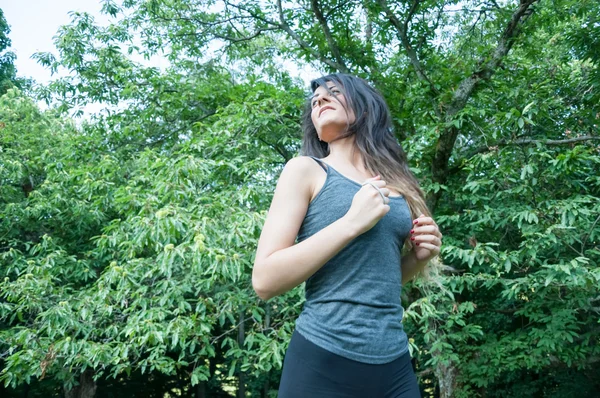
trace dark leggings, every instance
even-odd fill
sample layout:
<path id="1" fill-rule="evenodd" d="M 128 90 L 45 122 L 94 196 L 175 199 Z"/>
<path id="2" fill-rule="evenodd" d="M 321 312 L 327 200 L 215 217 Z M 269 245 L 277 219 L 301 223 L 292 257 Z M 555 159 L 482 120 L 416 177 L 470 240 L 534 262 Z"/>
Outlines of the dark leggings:
<path id="1" fill-rule="evenodd" d="M 278 398 L 400 398 L 420 398 L 419 388 L 412 366 L 408 352 L 392 362 L 378 365 L 354 361 L 332 353 L 310 342 L 299 333 L 294 332 L 285 356 L 282 375 L 279 388 Z"/>

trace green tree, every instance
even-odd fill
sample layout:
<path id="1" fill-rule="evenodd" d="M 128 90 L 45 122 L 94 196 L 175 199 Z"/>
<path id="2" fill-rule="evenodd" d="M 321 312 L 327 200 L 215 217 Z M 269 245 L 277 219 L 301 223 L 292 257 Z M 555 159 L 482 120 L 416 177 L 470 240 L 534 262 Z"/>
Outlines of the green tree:
<path id="1" fill-rule="evenodd" d="M 152 141 L 153 133 L 169 130 L 146 112 L 163 115 L 163 108 L 128 110 L 103 120 L 107 124 L 133 126 L 142 116 L 149 130 L 145 140 L 125 139 L 115 130 L 105 131 L 100 123 L 84 126 L 81 132 L 49 114 L 39 113 L 32 101 L 12 90 L 1 99 L 0 118 L 4 124 L 2 169 L 2 270 L 0 318 L 3 322 L 0 340 L 6 353 L 2 378 L 9 387 L 46 378 L 56 382 L 42 391 L 63 389 L 68 396 L 91 397 L 98 387 L 114 391 L 123 381 L 109 387 L 105 379 L 145 378 L 147 373 L 169 376 L 150 390 L 130 387 L 131 396 L 160 396 L 175 390 L 200 397 L 200 391 L 217 391 L 247 370 L 247 382 L 262 386 L 269 377 L 259 376 L 281 361 L 283 344 L 289 332 L 270 326 L 291 313 L 266 315 L 277 302 L 264 306 L 254 294 L 249 278 L 253 252 L 272 187 L 271 176 L 297 149 L 293 140 L 302 93 L 289 92 L 260 81 L 239 84 L 211 66 L 203 77 L 176 89 L 187 103 L 171 105 L 169 112 L 179 114 L 192 103 L 201 108 L 203 96 L 216 103 L 210 116 L 181 120 L 179 143 L 167 145 L 165 140 Z M 171 71 L 153 81 L 161 86 L 184 78 Z M 156 102 L 161 103 L 180 97 L 168 91 Z M 245 332 L 236 337 L 242 324 Z"/>
<path id="2" fill-rule="evenodd" d="M 6 50 L 11 46 L 11 41 L 8 36 L 10 32 L 10 27 L 1 8 L 0 9 L 0 95 L 4 94 L 10 87 L 17 87 L 25 90 L 31 86 L 31 82 L 27 79 L 17 77 L 17 72 L 14 63 L 16 57 L 14 53 Z"/>
<path id="3" fill-rule="evenodd" d="M 284 162 L 296 154 L 303 86 L 283 72 L 285 62 L 301 67 L 308 63 L 323 72 L 350 72 L 369 79 L 385 96 L 391 106 L 398 138 L 408 151 L 411 165 L 421 180 L 444 237 L 443 262 L 449 266 L 441 276 L 416 281 L 404 291 L 406 325 L 425 396 L 460 397 L 597 395 L 599 378 L 600 194 L 597 78 L 599 69 L 594 31 L 600 6 L 595 1 L 443 2 L 340 1 L 251 2 L 149 1 L 127 0 L 120 5 L 105 0 L 103 11 L 118 18 L 114 24 L 100 28 L 88 14 L 73 14 L 72 24 L 62 27 L 56 41 L 59 54 L 38 54 L 38 60 L 52 69 L 67 68 L 74 73 L 40 89 L 41 96 L 57 103 L 59 111 L 74 111 L 93 101 L 109 105 L 79 132 L 55 116 L 41 115 L 26 98 L 10 92 L 0 109 L 5 131 L 2 164 L 8 186 L 0 214 L 5 222 L 0 233 L 2 285 L 2 352 L 7 352 L 1 378 L 12 387 L 49 379 L 75 393 L 75 380 L 91 389 L 138 388 L 148 374 L 147 396 L 178 391 L 195 397 L 235 385 L 239 395 L 273 396 L 285 346 L 302 305 L 301 288 L 263 304 L 252 294 L 249 277 L 255 244 L 276 178 Z M 164 71 L 132 62 L 133 53 L 147 58 L 164 54 L 172 65 Z M 33 143 L 48 150 L 31 153 Z M 25 194 L 30 175 L 34 189 Z M 60 146 L 52 135 L 62 131 Z"/>
<path id="4" fill-rule="evenodd" d="M 3 94 L 13 85 L 16 78 L 16 69 L 14 66 L 14 61 L 15 57 L 14 53 L 5 50 L 11 45 L 11 41 L 8 36 L 10 32 L 10 28 L 4 16 L 2 9 L 0 9 L 0 95 Z"/>

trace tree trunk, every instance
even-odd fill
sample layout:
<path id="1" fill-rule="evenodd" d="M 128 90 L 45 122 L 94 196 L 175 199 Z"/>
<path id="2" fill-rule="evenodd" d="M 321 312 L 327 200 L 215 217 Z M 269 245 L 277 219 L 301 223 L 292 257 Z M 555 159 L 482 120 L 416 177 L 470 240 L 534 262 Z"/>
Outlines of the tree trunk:
<path id="1" fill-rule="evenodd" d="M 267 331 L 270 327 L 270 321 L 271 309 L 270 304 L 267 303 L 265 308 L 265 312 L 264 327 Z M 269 380 L 270 372 L 267 372 L 264 384 L 263 385 L 263 391 L 262 398 L 268 398 L 269 388 Z"/>
<path id="2" fill-rule="evenodd" d="M 240 312 L 239 316 L 238 339 L 238 344 L 241 349 L 244 343 L 245 334 L 244 315 L 244 308 Z M 238 385 L 237 398 L 245 398 L 246 393 L 245 392 L 245 373 L 240 370 L 238 376 Z"/>
<path id="3" fill-rule="evenodd" d="M 28 398 L 30 389 L 30 384 L 25 384 L 24 387 L 22 395 L 22 398 Z M 4 393 L 1 395 L 0 396 L 4 397 L 5 396 Z M 2 389 L 0 389 L 0 392 L 2 392 Z"/>
<path id="4" fill-rule="evenodd" d="M 435 373 L 438 380 L 440 393 L 440 398 L 452 398 L 454 394 L 456 383 L 457 370 L 453 364 L 445 365 L 440 362 L 435 369 Z"/>
<path id="5" fill-rule="evenodd" d="M 205 381 L 201 381 L 196 385 L 195 394 L 195 398 L 207 398 L 206 389 L 206 383 Z"/>
<path id="6" fill-rule="evenodd" d="M 93 378 L 93 371 L 88 369 L 80 375 L 79 380 L 79 385 L 74 387 L 70 389 L 64 388 L 65 398 L 94 398 L 95 396 L 97 386 Z"/>

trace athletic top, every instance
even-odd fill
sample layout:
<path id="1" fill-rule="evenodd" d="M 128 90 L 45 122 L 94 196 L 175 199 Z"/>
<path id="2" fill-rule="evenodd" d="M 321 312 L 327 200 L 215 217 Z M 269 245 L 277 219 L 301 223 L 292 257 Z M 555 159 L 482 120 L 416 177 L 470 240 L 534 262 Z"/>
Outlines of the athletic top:
<path id="1" fill-rule="evenodd" d="M 403 329 L 402 320 L 404 310 L 401 304 L 401 248 L 412 227 L 412 218 L 404 197 L 390 197 L 390 210 L 373 228 L 357 237 L 306 281 L 305 290 L 306 300 L 302 311 L 296 323 L 296 329 L 309 341 L 335 354 L 364 363 L 379 364 L 390 362 L 404 354 L 408 349 L 407 337 Z M 328 174 L 321 190 L 310 204 L 298 234 L 298 243 L 306 239 L 345 215 L 351 206 L 354 195 L 360 190 L 361 184 L 346 177 L 313 156 Z"/>

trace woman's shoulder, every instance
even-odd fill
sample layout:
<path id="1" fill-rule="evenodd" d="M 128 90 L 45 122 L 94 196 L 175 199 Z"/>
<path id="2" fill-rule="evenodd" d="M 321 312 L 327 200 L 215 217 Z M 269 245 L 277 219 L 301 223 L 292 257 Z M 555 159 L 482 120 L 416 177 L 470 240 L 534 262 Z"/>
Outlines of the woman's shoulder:
<path id="1" fill-rule="evenodd" d="M 287 170 L 294 173 L 313 173 L 316 171 L 322 170 L 322 168 L 314 158 L 309 156 L 298 156 L 288 160 L 284 168 L 284 171 Z"/>
<path id="2" fill-rule="evenodd" d="M 291 159 L 287 162 L 280 177 L 280 182 L 283 180 L 288 183 L 292 183 L 298 191 L 302 191 L 309 192 L 311 200 L 315 196 L 315 192 L 322 187 L 326 176 L 324 170 L 315 159 L 308 156 L 299 156 Z"/>

